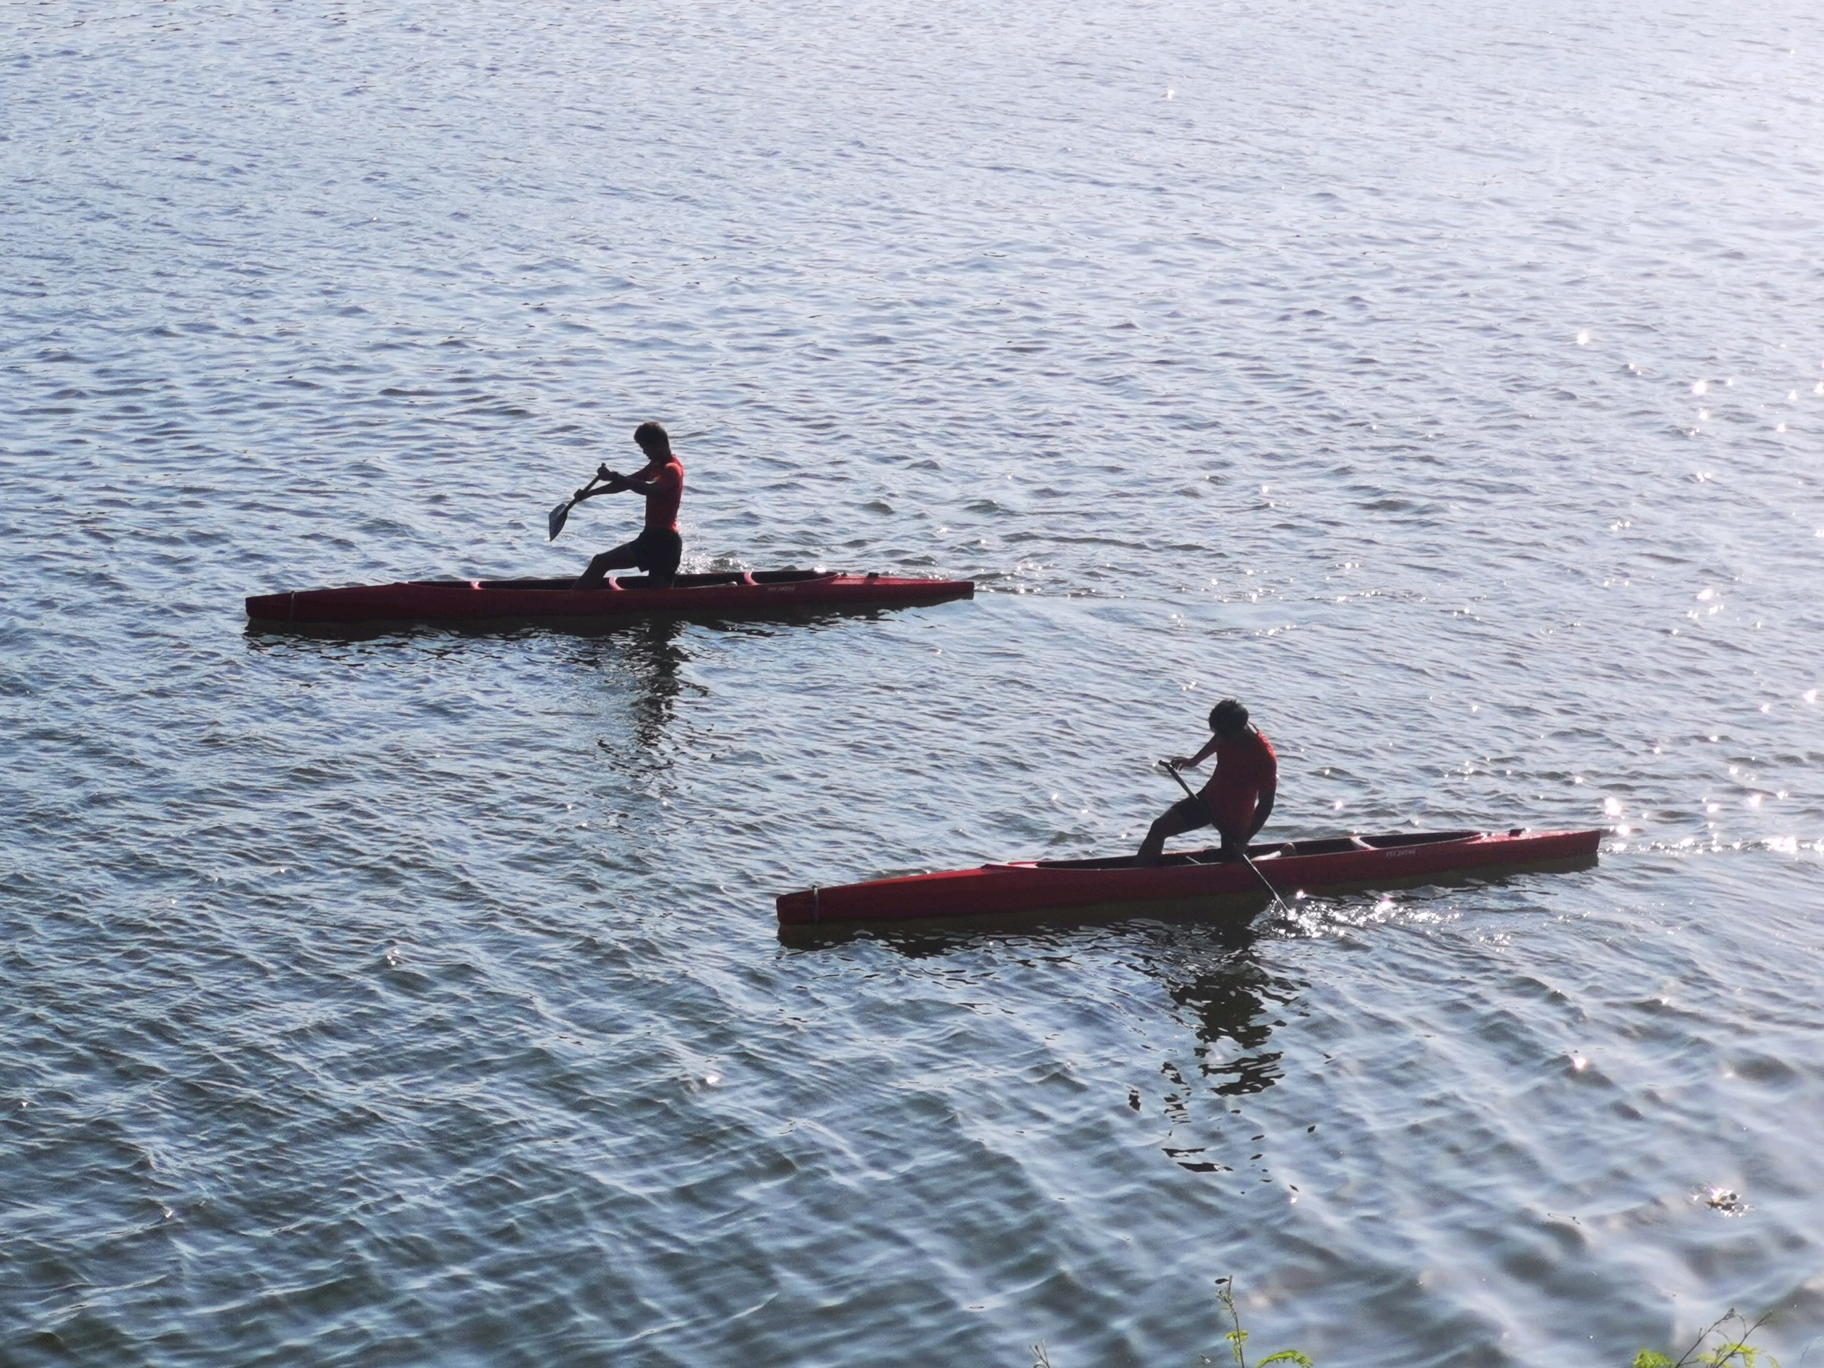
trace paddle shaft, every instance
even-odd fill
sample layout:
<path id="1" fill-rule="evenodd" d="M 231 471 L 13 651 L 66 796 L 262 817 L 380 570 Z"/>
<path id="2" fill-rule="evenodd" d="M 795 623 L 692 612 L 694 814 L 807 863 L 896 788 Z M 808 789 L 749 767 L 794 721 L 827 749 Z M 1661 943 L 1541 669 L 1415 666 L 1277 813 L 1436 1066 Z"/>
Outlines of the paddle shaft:
<path id="1" fill-rule="evenodd" d="M 605 467 L 598 467 L 598 471 L 592 477 L 590 481 L 571 501 L 572 508 L 595 489 L 598 484 L 610 484 L 617 476 L 612 472 L 606 471 Z"/>
<path id="2" fill-rule="evenodd" d="M 1291 912 L 1274 886 L 1247 854 L 1244 836 L 1238 846 L 1239 857 L 1270 894 L 1283 915 L 1290 916 Z M 1189 798 L 1202 802 L 1210 814 L 1213 825 L 1215 813 L 1206 800 L 1200 800 L 1190 788 L 1175 765 L 1165 760 L 1164 765 Z"/>
<path id="3" fill-rule="evenodd" d="M 548 540 L 554 540 L 556 535 L 563 529 L 569 513 L 583 497 L 595 488 L 596 484 L 612 478 L 612 474 L 605 471 L 605 467 L 598 467 L 598 471 L 584 488 L 553 512 L 549 520 L 550 525 Z"/>

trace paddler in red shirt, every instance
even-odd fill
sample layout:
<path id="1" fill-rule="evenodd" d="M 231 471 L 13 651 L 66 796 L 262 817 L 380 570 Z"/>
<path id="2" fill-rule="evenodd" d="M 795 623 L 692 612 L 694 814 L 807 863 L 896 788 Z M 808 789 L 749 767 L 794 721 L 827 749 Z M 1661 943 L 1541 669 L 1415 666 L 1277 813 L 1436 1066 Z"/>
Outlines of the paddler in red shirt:
<path id="1" fill-rule="evenodd" d="M 682 559 L 682 543 L 676 520 L 684 485 L 684 467 L 671 448 L 667 431 L 657 422 L 644 422 L 635 430 L 634 439 L 647 458 L 647 466 L 626 477 L 609 471 L 605 486 L 577 491 L 576 501 L 629 489 L 646 497 L 645 526 L 637 538 L 594 557 L 576 585 L 580 590 L 599 587 L 609 570 L 636 567 L 647 572 L 654 588 L 669 587 Z"/>
<path id="2" fill-rule="evenodd" d="M 1215 773 L 1196 798 L 1183 798 L 1152 823 L 1135 861 L 1143 867 L 1160 863 L 1165 838 L 1214 823 L 1221 837 L 1220 860 L 1238 859 L 1270 816 L 1276 796 L 1277 760 L 1269 740 L 1249 722 L 1249 712 L 1239 701 L 1231 698 L 1218 702 L 1208 716 L 1213 738 L 1193 757 L 1176 757 L 1169 762 L 1174 769 L 1194 768 L 1213 753 L 1218 758 Z"/>

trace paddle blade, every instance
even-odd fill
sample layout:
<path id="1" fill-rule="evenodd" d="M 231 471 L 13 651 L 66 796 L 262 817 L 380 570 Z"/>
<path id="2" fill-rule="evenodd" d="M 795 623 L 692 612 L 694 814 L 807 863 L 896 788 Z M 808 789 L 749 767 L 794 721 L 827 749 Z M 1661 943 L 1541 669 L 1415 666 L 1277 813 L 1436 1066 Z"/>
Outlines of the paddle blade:
<path id="1" fill-rule="evenodd" d="M 548 520 L 548 541 L 554 540 L 566 524 L 568 514 L 573 504 L 574 500 L 561 503 L 550 513 Z"/>

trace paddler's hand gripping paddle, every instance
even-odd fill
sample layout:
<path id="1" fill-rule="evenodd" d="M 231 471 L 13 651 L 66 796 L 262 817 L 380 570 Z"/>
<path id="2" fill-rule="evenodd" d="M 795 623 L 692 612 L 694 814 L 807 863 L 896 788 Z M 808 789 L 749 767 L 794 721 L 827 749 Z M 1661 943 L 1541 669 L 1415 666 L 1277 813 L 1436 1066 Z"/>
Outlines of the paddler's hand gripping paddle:
<path id="1" fill-rule="evenodd" d="M 1240 858 L 1271 895 L 1282 915 L 1290 918 L 1292 913 L 1271 882 L 1247 855 L 1244 842 L 1239 851 Z M 1175 764 L 1168 760 L 1157 762 L 1175 779 L 1186 795 L 1194 801 L 1201 801 L 1184 780 Z M 1215 813 L 1211 811 L 1212 821 Z"/>

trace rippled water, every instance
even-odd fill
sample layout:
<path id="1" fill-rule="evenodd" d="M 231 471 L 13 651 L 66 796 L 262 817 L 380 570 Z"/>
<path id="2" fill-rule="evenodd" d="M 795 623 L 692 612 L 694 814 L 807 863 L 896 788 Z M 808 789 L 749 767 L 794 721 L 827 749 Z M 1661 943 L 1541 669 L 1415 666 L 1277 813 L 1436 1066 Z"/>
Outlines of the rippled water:
<path id="1" fill-rule="evenodd" d="M 1823 269 L 1824 76 L 1814 12 L 1794 4 L 1479 8 L 1430 4 L 974 6 L 203 5 L 15 5 L 0 73 L 0 519 L 0 736 L 11 784 L 0 861 L 0 1359 L 9 1364 L 996 1364 L 1181 1365 L 1222 1347 L 1211 1279 L 1234 1274 L 1253 1343 L 1337 1364 L 1614 1363 L 1685 1340 L 1730 1305 L 1776 1316 L 1755 1338 L 1794 1366 L 1824 1347 L 1824 1200 L 1813 1123 L 1824 1100 L 1824 660 Z M 1609 827 L 1596 870 L 1301 903 L 1294 918 L 781 943 L 771 898 L 806 885 L 1025 855 L 1120 851 L 1176 793 L 1146 762 L 1196 745 L 1211 700 L 1244 696 L 1283 758 L 1274 834 L 1472 825 Z M 798 624 L 300 638 L 247 632 L 243 594 L 420 575 L 563 573 L 626 533 L 634 507 L 594 502 L 547 546 L 544 513 L 650 416 L 670 424 L 691 473 L 683 524 L 692 565 L 825 565 L 975 578 L 975 602 Z"/>

